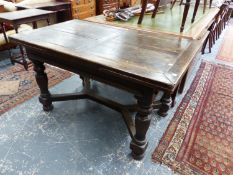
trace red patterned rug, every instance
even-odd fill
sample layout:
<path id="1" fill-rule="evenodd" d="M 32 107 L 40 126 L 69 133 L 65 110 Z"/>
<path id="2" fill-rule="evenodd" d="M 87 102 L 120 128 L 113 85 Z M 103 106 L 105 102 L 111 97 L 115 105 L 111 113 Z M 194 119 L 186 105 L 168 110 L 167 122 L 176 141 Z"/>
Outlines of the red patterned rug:
<path id="1" fill-rule="evenodd" d="M 174 171 L 184 175 L 233 175 L 233 68 L 220 65 L 215 65 L 208 63 L 202 63 L 196 76 L 189 90 L 183 99 L 161 140 L 152 157 L 154 161 L 167 165 Z"/>
<path id="2" fill-rule="evenodd" d="M 0 96 L 0 115 L 19 104 L 20 104 L 38 94 L 39 94 L 39 89 L 36 82 L 32 65 L 31 64 L 28 71 L 25 71 L 24 67 L 23 66 L 16 64 L 18 65 L 13 66 L 8 69 L 4 71 L 0 72 L 0 81 L 6 81 L 19 80 L 20 82 L 19 88 L 17 93 L 12 95 L 4 95 Z M 63 80 L 71 76 L 71 73 L 67 71 L 61 69 L 46 65 L 46 70 L 49 81 L 49 87 L 51 87 L 57 84 Z"/>

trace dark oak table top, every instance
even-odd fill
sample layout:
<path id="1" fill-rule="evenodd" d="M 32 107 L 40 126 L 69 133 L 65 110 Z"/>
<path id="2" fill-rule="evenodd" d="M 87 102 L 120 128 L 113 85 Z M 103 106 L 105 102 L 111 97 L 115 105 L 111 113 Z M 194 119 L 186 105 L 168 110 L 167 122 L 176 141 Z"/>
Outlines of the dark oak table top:
<path id="1" fill-rule="evenodd" d="M 54 13 L 53 11 L 42 10 L 38 9 L 25 9 L 27 10 L 14 11 L 12 12 L 0 13 L 0 22 L 4 22 L 6 21 L 10 22 L 19 20 L 24 19 L 30 18 L 37 17 L 45 15 L 48 15 Z"/>
<path id="2" fill-rule="evenodd" d="M 62 56 L 56 60 L 61 61 L 60 59 L 69 66 L 75 65 L 79 65 L 80 67 L 88 65 L 89 69 L 93 68 L 93 72 L 98 71 L 109 75 L 113 74 L 122 77 L 126 76 L 131 79 L 141 83 L 145 86 L 152 88 L 172 91 L 188 68 L 193 58 L 197 53 L 201 46 L 199 41 L 186 39 L 173 36 L 142 31 L 121 28 L 85 21 L 73 20 L 62 23 L 42 28 L 37 30 L 19 34 L 10 37 L 10 41 L 26 46 L 26 48 L 33 48 L 33 50 L 53 55 L 58 55 Z M 57 62 L 53 59 L 48 57 L 46 58 L 48 61 Z M 76 64 L 81 61 L 83 65 Z"/>
<path id="3" fill-rule="evenodd" d="M 16 7 L 21 8 L 35 8 L 39 9 L 42 8 L 57 7 L 55 6 L 69 5 L 72 3 L 70 2 L 64 2 L 50 1 L 52 2 L 37 3 L 30 4 L 20 5 L 16 5 Z"/>

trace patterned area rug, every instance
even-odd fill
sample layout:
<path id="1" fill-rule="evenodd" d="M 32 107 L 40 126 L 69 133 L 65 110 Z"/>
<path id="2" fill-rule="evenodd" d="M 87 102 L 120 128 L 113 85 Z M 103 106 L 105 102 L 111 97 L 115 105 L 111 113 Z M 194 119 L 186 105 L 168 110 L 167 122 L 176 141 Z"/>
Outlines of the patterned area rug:
<path id="1" fill-rule="evenodd" d="M 18 80 L 14 80 L 12 81 L 0 81 L 0 96 L 3 95 L 12 95 L 18 92 L 19 85 L 20 81 Z"/>
<path id="2" fill-rule="evenodd" d="M 18 92 L 12 95 L 1 95 L 0 98 L 0 115 L 19 104 L 22 103 L 27 100 L 38 94 L 39 94 L 39 89 L 36 82 L 32 65 L 30 65 L 29 70 L 30 71 L 25 71 L 24 67 L 23 66 L 17 64 L 17 65 L 13 66 L 6 70 L 2 72 L 0 72 L 0 81 L 10 81 L 19 80 L 20 82 Z M 57 68 L 46 65 L 46 71 L 48 76 L 49 82 L 49 87 L 53 86 L 65 79 L 71 76 L 71 73 Z"/>
<path id="3" fill-rule="evenodd" d="M 217 56 L 217 59 L 224 61 L 231 62 L 233 63 L 233 25 L 229 25 L 229 27 L 227 31 L 226 32 L 223 44 L 222 45 Z"/>
<path id="4" fill-rule="evenodd" d="M 183 175 L 233 175 L 233 68 L 219 65 L 215 65 L 208 63 L 202 63 L 196 77 L 187 93 L 183 99 L 159 144 L 152 156 L 154 161 L 168 165 L 173 170 Z"/>

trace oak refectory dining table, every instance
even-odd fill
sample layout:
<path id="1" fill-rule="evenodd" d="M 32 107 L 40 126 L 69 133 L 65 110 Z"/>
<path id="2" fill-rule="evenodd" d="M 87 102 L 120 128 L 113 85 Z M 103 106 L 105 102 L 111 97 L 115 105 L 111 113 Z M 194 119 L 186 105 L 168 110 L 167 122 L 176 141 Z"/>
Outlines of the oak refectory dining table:
<path id="1" fill-rule="evenodd" d="M 18 10 L 31 9 L 39 9 L 52 11 L 56 13 L 57 23 L 62 22 L 69 20 L 73 19 L 72 18 L 71 2 L 69 1 L 48 1 L 50 2 L 36 3 L 20 5 L 16 5 L 16 6 Z"/>
<path id="2" fill-rule="evenodd" d="M 36 80 L 40 90 L 39 100 L 42 104 L 45 111 L 49 111 L 53 109 L 52 102 L 69 100 L 82 99 L 86 98 L 107 106 L 121 113 L 125 122 L 132 140 L 130 144 L 132 155 L 135 159 L 142 159 L 148 144 L 146 134 L 150 124 L 153 107 L 159 107 L 158 114 L 165 117 L 171 103 L 171 96 L 180 84 L 188 69 L 194 57 L 199 51 L 201 47 L 200 41 L 196 40 L 191 40 L 174 36 L 122 28 L 80 20 L 72 20 L 66 22 L 49 26 L 32 31 L 18 34 L 10 37 L 10 41 L 17 44 L 23 45 L 26 49 L 29 59 L 33 62 L 34 66 Z M 83 81 L 83 89 L 80 93 L 60 94 L 51 94 L 48 89 L 48 80 L 45 70 L 44 63 L 50 64 L 75 73 L 79 74 Z M 124 105 L 96 94 L 92 90 L 90 79 L 102 82 L 112 86 L 120 88 L 134 94 L 137 100 L 137 104 Z M 155 95 L 159 90 L 164 92 L 159 106 L 154 103 Z M 136 117 L 131 116 L 132 111 L 136 112 Z"/>

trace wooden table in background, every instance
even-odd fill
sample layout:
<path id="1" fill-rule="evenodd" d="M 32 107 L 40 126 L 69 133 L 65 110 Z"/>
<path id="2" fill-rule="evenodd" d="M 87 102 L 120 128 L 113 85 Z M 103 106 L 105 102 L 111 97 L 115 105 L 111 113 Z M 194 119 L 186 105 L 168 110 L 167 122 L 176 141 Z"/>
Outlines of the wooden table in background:
<path id="1" fill-rule="evenodd" d="M 157 14 L 155 19 L 151 18 L 151 14 L 147 15 L 144 16 L 144 19 L 142 24 L 141 25 L 137 24 L 139 16 L 136 16 L 126 22 L 122 21 L 111 21 L 113 22 L 106 21 L 104 16 L 103 15 L 91 17 L 84 20 L 110 25 L 122 27 L 127 28 L 153 32 L 157 33 L 168 34 L 187 38 L 192 39 L 199 39 L 203 37 L 212 23 L 216 15 L 219 11 L 219 8 L 213 8 L 209 9 L 207 8 L 205 13 L 203 15 L 203 11 L 201 7 L 198 10 L 198 11 L 195 22 L 191 23 L 192 16 L 188 16 L 187 19 L 185 28 L 183 32 L 184 33 L 180 33 L 180 26 L 183 13 L 183 8 L 178 5 L 177 5 L 173 7 L 172 12 L 169 7 L 164 9 L 164 13 L 161 13 Z M 190 11 L 193 11 L 194 6 L 190 5 Z"/>
<path id="2" fill-rule="evenodd" d="M 72 18 L 71 3 L 72 2 L 52 1 L 50 2 L 36 3 L 24 5 L 19 5 L 16 7 L 20 10 L 25 9 L 39 9 L 52 11 L 56 12 L 57 18 L 57 22 L 62 22 L 73 19 Z"/>
<path id="3" fill-rule="evenodd" d="M 193 59 L 200 49 L 201 45 L 200 41 L 187 39 L 174 36 L 158 34 L 156 35 L 150 32 L 140 31 L 120 28 L 86 21 L 74 20 L 25 33 L 21 33 L 10 37 L 11 42 L 25 46 L 29 58 L 34 64 L 34 69 L 36 72 L 36 79 L 41 92 L 39 100 L 43 105 L 43 110 L 48 111 L 53 109 L 52 102 L 87 98 L 107 106 L 121 113 L 127 126 L 130 135 L 132 139 L 130 146 L 134 159 L 142 159 L 148 144 L 146 137 L 146 133 L 149 127 L 151 119 L 151 114 L 153 107 L 159 108 L 158 114 L 162 116 L 166 116 L 171 103 L 171 94 L 177 90 Z M 45 70 L 44 62 L 73 72 L 79 74 L 83 81 L 84 87 L 82 91 L 77 93 L 55 95 L 50 93 L 48 89 L 48 79 Z M 134 94 L 137 100 L 137 104 L 124 105 L 96 94 L 93 92 L 90 79 L 102 82 L 128 91 Z M 154 103 L 155 95 L 159 91 L 163 91 L 164 95 L 160 101 L 161 103 Z M 135 119 L 131 115 L 133 111 L 137 112 Z"/>
<path id="4" fill-rule="evenodd" d="M 8 42 L 9 44 L 8 37 L 7 39 L 4 23 L 6 23 L 11 24 L 14 28 L 16 32 L 17 33 L 18 33 L 18 29 L 21 24 L 23 24 L 32 23 L 34 29 L 37 28 L 37 21 L 43 20 L 47 20 L 49 26 L 49 15 L 53 14 L 55 12 L 50 11 L 35 9 L 28 9 L 26 10 L 16 11 L 10 12 L 0 13 L 0 23 L 3 30 L 3 34 L 7 44 Z M 24 65 L 24 66 L 26 70 L 28 69 L 28 65 L 26 60 L 25 58 L 25 54 L 22 47 L 20 46 L 21 55 L 19 58 L 15 58 L 11 53 L 11 56 L 10 56 L 12 64 L 17 63 Z"/>

